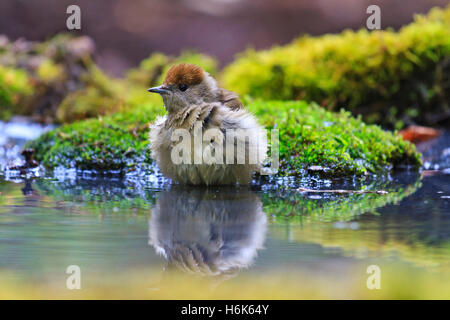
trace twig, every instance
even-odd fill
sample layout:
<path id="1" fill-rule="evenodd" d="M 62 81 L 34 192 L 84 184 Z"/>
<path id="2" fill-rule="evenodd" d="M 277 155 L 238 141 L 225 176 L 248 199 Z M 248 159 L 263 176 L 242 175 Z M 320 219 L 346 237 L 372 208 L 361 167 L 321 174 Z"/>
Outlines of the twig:
<path id="1" fill-rule="evenodd" d="M 322 193 L 349 193 L 362 194 L 366 194 L 370 193 L 384 195 L 384 194 L 388 194 L 388 192 L 383 190 L 344 190 L 340 189 L 334 190 L 316 190 L 304 188 L 298 188 L 297 191 L 300 192 Z"/>

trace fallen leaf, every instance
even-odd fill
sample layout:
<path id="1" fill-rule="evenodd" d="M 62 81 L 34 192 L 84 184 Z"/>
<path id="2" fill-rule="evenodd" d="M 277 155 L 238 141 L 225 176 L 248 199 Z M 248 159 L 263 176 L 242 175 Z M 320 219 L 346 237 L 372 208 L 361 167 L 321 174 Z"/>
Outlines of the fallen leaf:
<path id="1" fill-rule="evenodd" d="M 441 133 L 440 131 L 429 127 L 417 126 L 413 125 L 403 130 L 399 131 L 399 133 L 403 138 L 403 139 L 414 143 L 418 143 L 430 140 L 439 136 Z"/>

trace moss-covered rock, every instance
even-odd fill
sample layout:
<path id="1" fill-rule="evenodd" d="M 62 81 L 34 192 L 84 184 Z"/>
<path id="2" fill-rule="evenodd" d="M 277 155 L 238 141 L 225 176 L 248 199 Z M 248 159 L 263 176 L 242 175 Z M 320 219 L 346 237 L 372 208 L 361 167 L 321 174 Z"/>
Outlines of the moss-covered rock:
<path id="1" fill-rule="evenodd" d="M 434 8 L 427 16 L 416 16 L 415 21 L 396 32 L 392 30 L 374 31 L 361 30 L 357 31 L 346 31 L 336 35 L 329 34 L 317 37 L 302 37 L 285 46 L 277 47 L 263 51 L 249 50 L 239 56 L 237 60 L 226 67 L 222 75 L 222 81 L 227 88 L 243 95 L 247 95 L 263 99 L 301 100 L 315 101 L 331 110 L 337 110 L 342 107 L 348 108 L 355 114 L 363 114 L 366 121 L 388 125 L 399 129 L 406 123 L 415 121 L 430 124 L 443 123 L 449 124 L 450 114 L 450 89 L 448 85 L 450 70 L 450 6 L 445 9 Z"/>
<path id="2" fill-rule="evenodd" d="M 416 167 L 420 165 L 420 156 L 413 145 L 403 140 L 399 135 L 387 132 L 374 125 L 366 125 L 359 119 L 355 119 L 348 112 L 332 113 L 318 106 L 301 101 L 281 102 L 283 101 L 261 102 L 254 101 L 247 106 L 267 129 L 276 128 L 280 130 L 280 159 L 281 166 L 280 175 L 300 175 L 313 166 L 321 166 L 325 174 L 334 176 L 355 174 L 359 175 L 393 168 L 403 165 L 410 165 Z M 64 166 L 85 169 L 111 169 L 130 170 L 142 163 L 150 163 L 148 144 L 148 124 L 159 114 L 163 113 L 163 107 L 157 104 L 149 104 L 144 107 L 98 119 L 92 119 L 60 127 L 45 134 L 28 145 L 36 150 L 36 159 L 48 167 Z"/>
<path id="3" fill-rule="evenodd" d="M 24 70 L 6 67 L 0 65 L 0 119 L 8 118 L 13 114 L 14 110 L 14 106 L 20 104 L 27 97 L 31 95 L 32 91 L 30 85 L 30 80 L 27 74 Z"/>
<path id="4" fill-rule="evenodd" d="M 280 145 L 280 161 L 283 173 L 290 174 L 301 174 L 302 169 L 306 169 L 316 166 L 322 167 L 325 174 L 336 175 L 363 174 L 385 170 L 405 165 L 416 167 L 420 165 L 420 157 L 411 143 L 405 141 L 397 134 L 384 131 L 380 127 L 373 125 L 368 125 L 359 119 L 352 117 L 350 113 L 342 110 L 338 113 L 327 111 L 314 103 L 309 104 L 303 101 L 270 101 L 268 102 L 254 102 L 249 105 L 249 109 L 253 112 L 268 129 L 275 128 L 279 129 Z"/>
<path id="5" fill-rule="evenodd" d="M 40 121 L 52 122 L 56 120 L 55 116 L 61 103 L 67 98 L 71 99 L 71 94 L 90 86 L 93 80 L 88 81 L 85 79 L 97 79 L 99 71 L 95 74 L 91 74 L 92 70 L 96 70 L 92 59 L 95 49 L 93 41 L 87 37 L 73 37 L 63 33 L 44 42 L 33 42 L 22 39 L 11 42 L 4 36 L 0 42 L 0 66 L 12 69 L 26 74 L 28 94 L 20 94 L 18 100 L 10 104 L 10 113 L 1 115 L 4 120 L 12 113 L 22 115 L 32 116 Z M 95 107 L 99 106 L 98 102 Z"/>
<path id="6" fill-rule="evenodd" d="M 4 37 L 0 37 L 0 84 L 3 108 L 0 115 L 0 119 L 6 119 L 13 114 L 30 116 L 39 121 L 62 123 L 68 123 L 88 118 L 107 115 L 124 110 L 124 104 L 129 109 L 143 104 L 143 96 L 146 92 L 145 88 L 125 80 L 112 78 L 107 75 L 95 65 L 93 57 L 95 53 L 94 41 L 87 37 L 75 37 L 65 34 L 60 34 L 44 42 L 32 42 L 20 39 L 12 43 Z M 156 101 L 150 97 L 147 101 Z"/>
<path id="7" fill-rule="evenodd" d="M 119 112 L 111 116 L 89 119 L 71 124 L 64 125 L 43 135 L 29 144 L 35 151 L 37 160 L 47 167 L 52 168 L 60 166 L 85 170 L 123 170 L 134 169 L 139 165 L 151 162 L 148 148 L 148 125 L 155 117 L 157 110 L 150 107 L 146 107 L 141 109 L 124 112 Z"/>
<path id="8" fill-rule="evenodd" d="M 155 53 L 143 61 L 139 67 L 129 71 L 126 78 L 121 79 L 111 78 L 96 66 L 94 62 L 95 48 L 93 41 L 87 37 L 76 37 L 66 34 L 60 34 L 44 42 L 32 42 L 21 39 L 14 42 L 9 41 L 6 37 L 0 35 L 0 104 L 1 108 L 0 119 L 7 119 L 14 114 L 31 116 L 40 121 L 63 123 L 69 123 L 93 117 L 108 115 L 122 111 L 126 108 L 128 110 L 156 103 L 157 99 L 148 95 L 146 91 L 148 87 L 161 82 L 170 65 L 183 61 L 200 65 L 207 71 L 213 74 L 217 74 L 217 63 L 214 58 L 192 51 L 182 52 L 180 56 L 167 56 L 160 53 Z"/>
<path id="9" fill-rule="evenodd" d="M 80 75 L 80 83 L 82 84 L 80 88 L 68 94 L 61 102 L 57 109 L 56 118 L 60 123 L 68 123 L 98 116 L 110 115 L 125 110 L 135 110 L 140 109 L 154 105 L 159 101 L 158 97 L 148 94 L 146 89 L 150 86 L 156 85 L 162 83 L 164 77 L 171 65 L 182 61 L 197 64 L 213 74 L 217 73 L 217 65 L 214 59 L 205 55 L 190 51 L 185 51 L 179 56 L 167 56 L 160 53 L 155 53 L 141 63 L 140 67 L 135 69 L 130 70 L 126 78 L 122 79 L 114 79 L 108 76 L 92 63 L 88 65 L 85 72 Z"/>
<path id="10" fill-rule="evenodd" d="M 111 114 L 114 112 L 122 111 L 124 107 L 126 90 L 126 84 L 122 81 L 110 78 L 94 65 L 90 65 L 86 71 L 80 76 L 80 81 L 83 85 L 79 89 L 69 93 L 65 96 L 57 108 L 56 115 L 56 120 L 61 123 L 68 123 L 89 118 Z"/>

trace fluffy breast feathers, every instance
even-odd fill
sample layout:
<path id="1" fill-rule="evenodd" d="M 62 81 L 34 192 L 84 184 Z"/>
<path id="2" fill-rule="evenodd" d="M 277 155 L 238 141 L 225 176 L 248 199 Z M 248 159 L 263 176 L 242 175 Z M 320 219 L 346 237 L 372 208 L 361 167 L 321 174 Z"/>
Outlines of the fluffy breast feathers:
<path id="1" fill-rule="evenodd" d="M 157 163 L 163 174 L 179 182 L 187 184 L 232 184 L 236 183 L 245 184 L 250 183 L 253 172 L 258 171 L 267 153 L 267 145 L 266 132 L 257 122 L 254 116 L 244 109 L 232 110 L 227 106 L 221 103 L 207 103 L 200 105 L 193 105 L 174 115 L 165 116 L 157 119 L 150 127 L 150 146 L 152 150 L 151 156 Z M 201 125 L 202 135 L 209 129 L 218 129 L 223 135 L 221 143 L 223 148 L 224 163 L 216 164 L 193 164 L 193 160 L 190 164 L 174 164 L 171 157 L 172 150 L 178 142 L 172 140 L 172 135 L 175 129 L 184 129 L 190 132 L 193 141 L 195 123 Z M 221 140 L 214 137 L 209 141 L 203 141 L 200 147 L 192 143 L 192 154 L 200 152 Z M 231 136 L 235 152 L 232 165 L 226 158 L 226 140 Z M 249 154 L 255 155 L 256 162 L 249 161 Z M 238 159 L 245 159 L 245 164 L 239 164 Z M 242 129 L 247 132 L 247 136 L 240 134 Z M 239 145 L 245 146 L 244 150 L 235 147 Z"/>

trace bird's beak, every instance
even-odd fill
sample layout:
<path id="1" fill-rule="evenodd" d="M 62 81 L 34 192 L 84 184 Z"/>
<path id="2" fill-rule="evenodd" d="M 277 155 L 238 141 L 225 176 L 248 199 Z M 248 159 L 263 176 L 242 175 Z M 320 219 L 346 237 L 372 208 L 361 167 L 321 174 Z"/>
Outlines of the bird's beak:
<path id="1" fill-rule="evenodd" d="M 151 88 L 150 87 L 147 91 L 149 92 L 161 94 L 167 94 L 169 91 L 169 89 L 163 85 L 160 86 Z"/>

